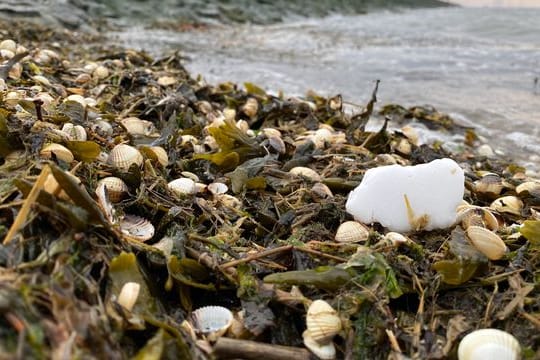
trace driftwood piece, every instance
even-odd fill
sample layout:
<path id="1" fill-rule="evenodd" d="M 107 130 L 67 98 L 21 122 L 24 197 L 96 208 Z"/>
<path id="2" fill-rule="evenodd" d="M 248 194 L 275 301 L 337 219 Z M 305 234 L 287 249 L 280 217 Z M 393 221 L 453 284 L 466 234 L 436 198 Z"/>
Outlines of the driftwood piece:
<path id="1" fill-rule="evenodd" d="M 293 360 L 307 360 L 311 359 L 311 353 L 307 350 L 302 348 L 285 346 L 269 344 L 246 340 L 239 340 L 221 337 L 217 341 L 213 349 L 213 354 L 219 359 L 228 359 L 233 358 L 237 359 L 272 360 L 285 360 L 289 359 Z"/>

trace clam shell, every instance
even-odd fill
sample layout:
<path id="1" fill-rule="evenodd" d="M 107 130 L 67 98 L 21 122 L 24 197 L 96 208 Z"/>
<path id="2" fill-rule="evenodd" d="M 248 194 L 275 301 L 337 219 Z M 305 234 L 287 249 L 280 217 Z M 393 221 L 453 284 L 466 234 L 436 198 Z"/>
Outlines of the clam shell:
<path id="1" fill-rule="evenodd" d="M 129 145 L 123 144 L 119 144 L 114 147 L 111 151 L 108 158 L 108 163 L 114 167 L 122 171 L 127 172 L 132 164 L 136 164 L 137 166 L 141 166 L 144 160 L 142 155 L 139 150 Z"/>
<path id="2" fill-rule="evenodd" d="M 156 130 L 154 124 L 151 122 L 146 120 L 142 120 L 136 117 L 128 117 L 119 121 L 122 125 L 130 135 L 135 136 L 149 136 L 154 135 Z"/>
<path id="3" fill-rule="evenodd" d="M 88 105 L 84 97 L 80 95 L 76 94 L 71 94 L 73 95 L 69 95 L 64 101 L 64 102 L 69 101 L 73 101 L 78 103 L 82 106 L 85 107 Z"/>
<path id="4" fill-rule="evenodd" d="M 133 309 L 139 295 L 140 289 L 140 284 L 136 282 L 126 282 L 123 286 L 117 298 L 117 302 L 129 311 Z"/>
<path id="5" fill-rule="evenodd" d="M 117 177 L 107 177 L 102 179 L 98 182 L 97 186 L 106 186 L 107 190 L 110 201 L 114 203 L 121 201 L 127 193 L 129 189 L 125 182 L 121 179 Z"/>
<path id="6" fill-rule="evenodd" d="M 208 191 L 212 194 L 215 195 L 225 194 L 228 190 L 228 188 L 226 184 L 218 182 L 216 182 L 209 184 L 207 187 Z"/>
<path id="7" fill-rule="evenodd" d="M 397 232 L 387 232 L 389 233 L 385 234 L 384 239 L 389 242 L 394 246 L 399 246 L 408 242 L 409 242 L 409 239 L 405 236 Z"/>
<path id="8" fill-rule="evenodd" d="M 312 339 L 320 344 L 328 343 L 342 328 L 341 320 L 336 311 L 324 300 L 315 300 L 308 309 L 306 317 L 306 322 L 307 330 Z"/>
<path id="9" fill-rule="evenodd" d="M 197 188 L 196 184 L 192 179 L 186 178 L 179 178 L 168 183 L 168 187 L 172 192 L 181 197 L 187 195 L 191 195 L 197 193 Z"/>
<path id="10" fill-rule="evenodd" d="M 362 242 L 367 240 L 369 236 L 369 230 L 363 225 L 355 221 L 346 221 L 339 226 L 336 233 L 335 238 L 335 242 L 345 243 L 349 243 Z"/>
<path id="11" fill-rule="evenodd" d="M 532 181 L 528 181 L 518 185 L 515 189 L 516 193 L 521 197 L 527 197 L 540 198 L 540 182 Z"/>
<path id="12" fill-rule="evenodd" d="M 64 146 L 59 144 L 54 143 L 47 145 L 41 149 L 40 156 L 46 159 L 51 159 L 53 155 L 59 160 L 63 161 L 67 163 L 70 163 L 74 161 L 74 156 L 72 152 Z"/>
<path id="13" fill-rule="evenodd" d="M 494 214 L 488 209 L 480 207 L 471 206 L 458 212 L 457 222 L 461 224 L 464 229 L 466 229 L 470 226 L 478 226 L 485 227 L 490 230 L 497 231 L 499 227 L 498 221 Z"/>
<path id="14" fill-rule="evenodd" d="M 321 344 L 315 341 L 307 329 L 302 335 L 304 344 L 307 348 L 321 360 L 334 360 L 336 357 L 336 350 L 333 342 L 329 342 L 324 344 Z"/>
<path id="15" fill-rule="evenodd" d="M 295 167 L 291 169 L 288 172 L 294 175 L 308 179 L 314 182 L 320 182 L 321 178 L 319 174 L 315 171 L 307 167 Z"/>
<path id="16" fill-rule="evenodd" d="M 322 199 L 324 199 L 333 198 L 334 196 L 332 192 L 328 186 L 323 183 L 319 182 L 316 182 L 311 189 L 311 191 L 313 195 L 315 201 Z"/>
<path id="17" fill-rule="evenodd" d="M 488 359 L 507 360 L 516 360 L 520 359 L 521 353 L 520 345 L 517 339 L 510 334 L 501 330 L 488 328 L 474 331 L 465 336 L 461 341 L 458 348 L 458 360 L 465 360 Z"/>
<path id="18" fill-rule="evenodd" d="M 233 314 L 229 309 L 219 306 L 206 306 L 193 311 L 191 315 L 192 321 L 196 332 L 205 334 L 206 335 L 211 335 L 218 337 L 224 334 L 231 325 L 233 320 Z"/>
<path id="19" fill-rule="evenodd" d="M 501 178 L 499 175 L 492 173 L 486 173 L 481 179 L 474 182 L 474 187 L 476 192 L 484 194 L 490 194 L 496 196 L 500 194 L 503 188 L 503 183 Z"/>
<path id="20" fill-rule="evenodd" d="M 148 220 L 138 216 L 134 215 L 125 215 L 120 224 L 120 229 L 127 239 L 139 241 L 146 241 L 152 238 L 154 234 L 155 230 L 153 225 Z"/>
<path id="21" fill-rule="evenodd" d="M 497 199 L 492 202 L 490 206 L 491 209 L 502 213 L 507 213 L 515 215 L 520 216 L 523 208 L 523 203 L 518 197 L 514 196 L 505 196 Z"/>
<path id="22" fill-rule="evenodd" d="M 95 123 L 91 124 L 91 129 L 96 132 L 103 135 L 111 136 L 113 133 L 113 128 L 110 123 L 104 120 L 97 120 Z"/>
<path id="23" fill-rule="evenodd" d="M 16 52 L 17 46 L 16 42 L 14 40 L 10 39 L 7 39 L 0 42 L 0 49 L 12 51 L 14 53 Z"/>
<path id="24" fill-rule="evenodd" d="M 491 231 L 482 227 L 478 226 L 469 226 L 466 231 L 467 236 L 476 249 L 482 253 L 491 260 L 497 260 L 502 258 L 507 251 L 507 248 L 504 242 L 498 235 Z"/>
<path id="25" fill-rule="evenodd" d="M 166 167 L 168 164 L 169 158 L 168 160 L 168 155 L 166 151 L 163 147 L 157 146 L 153 146 L 148 149 L 154 154 L 154 155 L 158 162 L 161 166 Z"/>
<path id="26" fill-rule="evenodd" d="M 62 128 L 62 132 L 66 133 L 69 136 L 70 140 L 81 141 L 86 141 L 87 139 L 87 135 L 86 131 L 83 127 L 79 125 L 75 125 L 71 123 L 65 123 Z"/>

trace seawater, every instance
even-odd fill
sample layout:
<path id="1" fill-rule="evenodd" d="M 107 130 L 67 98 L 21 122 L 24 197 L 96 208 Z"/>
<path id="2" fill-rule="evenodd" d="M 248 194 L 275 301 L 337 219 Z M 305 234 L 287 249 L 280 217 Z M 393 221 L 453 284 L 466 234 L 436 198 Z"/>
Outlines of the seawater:
<path id="1" fill-rule="evenodd" d="M 175 49 L 182 50 L 189 58 L 185 66 L 194 74 L 201 74 L 209 82 L 254 82 L 272 92 L 282 90 L 289 95 L 303 95 L 309 88 L 324 95 L 342 94 L 347 101 L 363 105 L 368 101 L 376 78 L 381 80 L 378 96 L 379 104 L 398 103 L 407 106 L 429 104 L 454 116 L 462 124 L 473 127 L 495 150 L 508 155 L 528 167 L 540 169 L 540 9 L 496 8 L 455 8 L 416 9 L 373 12 L 365 15 L 335 15 L 323 18 L 293 20 L 271 25 L 230 25 L 185 32 L 176 32 L 132 27 L 115 35 L 117 41 L 127 46 L 144 49 L 156 55 Z"/>

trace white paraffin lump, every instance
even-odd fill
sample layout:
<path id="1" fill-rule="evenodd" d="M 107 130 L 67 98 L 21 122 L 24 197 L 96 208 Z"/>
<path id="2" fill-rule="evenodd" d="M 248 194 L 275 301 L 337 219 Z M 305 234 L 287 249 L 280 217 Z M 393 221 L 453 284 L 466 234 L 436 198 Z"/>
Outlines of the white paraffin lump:
<path id="1" fill-rule="evenodd" d="M 429 230 L 446 228 L 454 224 L 456 217 L 456 208 L 461 202 L 464 192 L 464 172 L 456 162 L 451 159 L 443 158 L 425 164 L 410 166 L 391 165 L 370 169 L 365 173 L 361 183 L 349 195 L 346 205 L 346 209 L 356 220 L 366 224 L 377 222 L 392 231 L 405 232 L 420 230 Z"/>

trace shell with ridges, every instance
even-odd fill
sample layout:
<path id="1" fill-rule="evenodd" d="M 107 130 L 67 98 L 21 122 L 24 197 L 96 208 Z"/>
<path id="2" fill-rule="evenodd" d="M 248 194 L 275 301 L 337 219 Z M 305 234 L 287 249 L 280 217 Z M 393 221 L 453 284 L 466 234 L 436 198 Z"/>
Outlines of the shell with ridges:
<path id="1" fill-rule="evenodd" d="M 155 230 L 154 226 L 148 220 L 138 216 L 134 215 L 125 215 L 123 219 L 120 222 L 120 229 L 123 234 L 127 239 L 139 241 L 146 241 L 152 238 L 154 234 Z"/>
<path id="2" fill-rule="evenodd" d="M 196 333 L 197 332 L 218 337 L 225 333 L 232 323 L 233 319 L 233 314 L 229 309 L 219 306 L 207 306 L 198 309 L 192 312 L 191 316 Z"/>
<path id="3" fill-rule="evenodd" d="M 87 134 L 85 128 L 80 125 L 75 125 L 71 123 L 65 123 L 62 128 L 62 131 L 68 135 L 71 140 L 82 141 L 86 141 L 87 139 Z"/>
<path id="4" fill-rule="evenodd" d="M 335 242 L 346 243 L 362 242 L 367 240 L 369 236 L 369 230 L 363 225 L 355 221 L 346 221 L 339 226 L 336 233 L 335 238 Z"/>
<path id="5" fill-rule="evenodd" d="M 168 188 L 174 193 L 179 196 L 191 195 L 197 193 L 197 187 L 195 183 L 192 179 L 186 178 L 180 178 L 172 181 L 168 183 Z"/>
<path id="6" fill-rule="evenodd" d="M 133 309 L 139 295 L 140 289 L 140 284 L 136 282 L 126 282 L 123 286 L 118 296 L 117 302 L 129 311 Z"/>
<path id="7" fill-rule="evenodd" d="M 228 191 L 228 187 L 226 184 L 218 182 L 216 182 L 209 184 L 207 187 L 208 190 L 211 194 L 216 195 L 224 194 Z"/>
<path id="8" fill-rule="evenodd" d="M 315 341 L 308 330 L 307 330 L 302 333 L 304 345 L 314 354 L 321 360 L 334 360 L 336 357 L 336 350 L 333 342 L 329 342 L 324 344 L 321 344 Z"/>
<path id="9" fill-rule="evenodd" d="M 341 320 L 336 311 L 324 300 L 314 300 L 308 309 L 306 317 L 306 322 L 307 330 L 312 339 L 320 344 L 323 344 L 328 342 L 341 330 L 342 326 Z"/>
<path id="10" fill-rule="evenodd" d="M 496 260 L 501 259 L 508 250 L 505 243 L 498 235 L 491 231 L 482 227 L 478 226 L 469 226 L 466 231 L 467 236 L 475 248 L 482 253 L 491 260 Z"/>
<path id="11" fill-rule="evenodd" d="M 490 206 L 491 209 L 502 213 L 507 213 L 515 215 L 520 216 L 523 208 L 523 203 L 518 197 L 514 196 L 503 196 L 493 201 Z"/>
<path id="12" fill-rule="evenodd" d="M 310 168 L 306 167 L 302 167 L 298 166 L 300 167 L 294 167 L 288 171 L 290 172 L 288 173 L 301 177 L 306 178 L 310 180 L 315 182 L 319 182 L 321 181 L 321 177 L 320 176 L 317 172 Z"/>
<path id="13" fill-rule="evenodd" d="M 44 158 L 48 159 L 52 158 L 53 154 L 57 159 L 65 162 L 70 163 L 74 161 L 74 156 L 72 152 L 64 146 L 56 143 L 51 144 L 47 145 L 41 150 L 40 155 Z"/>
<path id="14" fill-rule="evenodd" d="M 129 189 L 126 183 L 121 179 L 117 177 L 107 177 L 102 179 L 98 182 L 97 186 L 106 186 L 107 190 L 110 201 L 114 203 L 121 201 L 127 193 L 128 193 Z"/>
<path id="15" fill-rule="evenodd" d="M 458 348 L 458 360 L 465 360 L 488 359 L 507 360 L 516 360 L 520 359 L 521 348 L 517 338 L 506 332 L 501 330 L 488 328 L 474 331 L 465 336 L 461 341 Z"/>
<path id="16" fill-rule="evenodd" d="M 125 144 L 119 144 L 114 147 L 111 151 L 108 158 L 108 163 L 114 167 L 122 171 L 128 171 L 131 165 L 135 164 L 140 167 L 143 163 L 144 160 L 142 155 L 139 150 L 129 145 Z"/>

